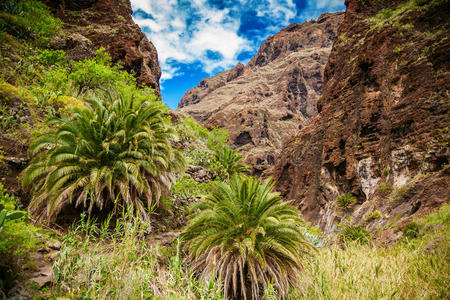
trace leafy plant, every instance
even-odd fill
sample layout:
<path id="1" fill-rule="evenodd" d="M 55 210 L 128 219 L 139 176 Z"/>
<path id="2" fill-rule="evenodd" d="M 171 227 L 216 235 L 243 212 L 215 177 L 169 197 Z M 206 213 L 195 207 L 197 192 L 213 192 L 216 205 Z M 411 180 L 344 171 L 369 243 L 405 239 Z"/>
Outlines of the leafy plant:
<path id="1" fill-rule="evenodd" d="M 18 211 L 8 212 L 5 208 L 3 204 L 0 204 L 0 232 L 1 232 L 6 221 L 16 220 L 22 218 L 24 215 L 24 213 L 20 211 Z"/>
<path id="2" fill-rule="evenodd" d="M 355 241 L 359 243 L 360 244 L 368 244 L 371 240 L 370 234 L 368 232 L 364 227 L 359 226 L 355 226 L 349 225 L 351 226 L 347 226 L 342 230 L 341 235 L 341 239 L 345 242 L 351 241 Z"/>
<path id="3" fill-rule="evenodd" d="M 244 172 L 248 169 L 247 165 L 239 162 L 242 160 L 243 156 L 239 155 L 238 151 L 232 149 L 227 146 L 222 147 L 218 148 L 214 151 L 214 155 L 215 159 L 219 164 L 219 168 L 218 170 L 223 178 L 227 179 L 236 174 Z"/>
<path id="4" fill-rule="evenodd" d="M 21 211 L 16 210 L 16 200 L 14 196 L 14 195 L 7 193 L 5 188 L 4 188 L 3 184 L 0 183 L 0 232 L 1 232 L 6 221 L 18 220 L 18 219 L 22 218 L 25 214 Z"/>
<path id="5" fill-rule="evenodd" d="M 74 63 L 68 78 L 72 80 L 74 85 L 78 89 L 77 96 L 85 93 L 88 89 L 97 89 L 101 88 L 104 92 L 109 86 L 115 86 L 123 84 L 131 84 L 135 82 L 134 76 L 126 72 L 120 72 L 118 64 L 111 66 L 111 57 L 106 52 L 104 48 L 97 49 L 96 56 L 92 59 L 86 59 L 82 61 Z"/>
<path id="6" fill-rule="evenodd" d="M 402 231 L 404 235 L 405 236 L 410 239 L 413 239 L 418 237 L 419 233 L 419 227 L 417 223 L 415 222 L 408 222 L 404 227 Z"/>
<path id="7" fill-rule="evenodd" d="M 302 258 L 314 248 L 305 238 L 299 225 L 303 223 L 298 211 L 287 203 L 283 202 L 279 194 L 271 192 L 274 184 L 270 179 L 263 182 L 250 177 L 238 176 L 233 176 L 228 183 L 218 182 L 215 190 L 205 199 L 193 204 L 192 211 L 200 211 L 190 219 L 188 225 L 182 235 L 182 239 L 186 242 L 185 246 L 192 258 L 194 268 L 203 280 L 213 277 L 221 280 L 224 288 L 225 298 L 230 297 L 260 299 L 271 283 L 282 297 L 286 296 L 290 286 L 295 283 L 302 266 Z"/>
<path id="8" fill-rule="evenodd" d="M 367 223 L 373 220 L 377 219 L 382 218 L 382 213 L 378 210 L 375 211 L 369 215 L 366 219 L 366 223 Z"/>
<path id="9" fill-rule="evenodd" d="M 0 8 L 0 30 L 21 38 L 33 40 L 36 43 L 40 45 L 47 45 L 52 35 L 59 29 L 62 24 L 60 20 L 53 17 L 46 5 L 39 1 L 2 1 Z"/>
<path id="10" fill-rule="evenodd" d="M 22 186 L 31 190 L 33 195 L 29 208 L 30 214 L 41 220 L 53 220 L 63 208 L 74 201 L 76 206 L 82 205 L 90 213 L 95 206 L 101 210 L 116 211 L 116 205 L 127 207 L 131 205 L 142 218 L 149 220 L 148 210 L 154 202 L 158 203 L 161 196 L 167 195 L 175 172 L 184 169 L 184 160 L 180 151 L 172 147 L 169 140 L 174 134 L 173 130 L 162 116 L 164 110 L 160 102 L 141 101 L 132 95 L 118 95 L 110 94 L 108 99 L 103 100 L 95 98 L 86 101 L 91 108 L 74 108 L 72 118 L 53 118 L 50 122 L 55 128 L 55 130 L 34 140 L 30 147 L 30 154 L 35 157 L 22 175 Z"/>
<path id="11" fill-rule="evenodd" d="M 357 202 L 357 198 L 350 193 L 345 193 L 337 198 L 336 201 L 337 206 L 343 208 L 347 208 L 351 206 Z"/>

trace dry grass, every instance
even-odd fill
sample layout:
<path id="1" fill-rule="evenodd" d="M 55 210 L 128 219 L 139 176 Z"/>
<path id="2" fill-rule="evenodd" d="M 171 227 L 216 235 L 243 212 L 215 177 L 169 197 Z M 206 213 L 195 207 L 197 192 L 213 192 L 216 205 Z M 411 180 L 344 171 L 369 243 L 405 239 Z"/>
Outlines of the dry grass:
<path id="1" fill-rule="evenodd" d="M 175 243 L 172 250 L 155 244 L 149 244 L 143 236 L 145 225 L 128 215 L 112 232 L 85 221 L 67 235 L 59 258 L 55 264 L 57 282 L 52 295 L 76 299 L 223 299 L 223 292 L 218 281 L 199 282 L 196 277 L 180 254 L 179 245 Z M 298 287 L 290 292 L 289 299 L 447 299 L 450 294 L 450 206 L 446 205 L 439 212 L 416 221 L 420 227 L 419 238 L 410 240 L 405 239 L 388 248 L 384 248 L 354 243 L 347 244 L 345 248 L 334 247 L 321 249 L 316 257 L 305 263 L 305 267 L 299 277 Z M 265 299 L 276 299 L 276 293 L 271 285 L 265 293 Z"/>
<path id="2" fill-rule="evenodd" d="M 189 272 L 184 259 L 180 255 L 179 247 L 175 246 L 175 252 L 171 256 L 168 249 L 157 244 L 150 244 L 144 237 L 145 227 L 140 221 L 128 215 L 116 227 L 113 231 L 106 230 L 106 226 L 102 229 L 89 222 L 83 222 L 66 236 L 60 256 L 54 265 L 56 281 L 55 295 L 79 299 L 218 299 L 222 299 L 220 287 L 214 281 L 198 283 L 193 273 Z"/>
<path id="3" fill-rule="evenodd" d="M 307 264 L 304 273 L 301 277 L 299 286 L 292 294 L 292 299 L 448 299 L 450 292 L 450 213 L 449 206 L 444 206 L 441 211 L 418 221 L 421 227 L 421 235 L 418 239 L 410 240 L 405 239 L 397 244 L 388 248 L 376 247 L 354 243 L 349 244 L 343 249 L 336 247 L 322 249 L 314 260 Z"/>

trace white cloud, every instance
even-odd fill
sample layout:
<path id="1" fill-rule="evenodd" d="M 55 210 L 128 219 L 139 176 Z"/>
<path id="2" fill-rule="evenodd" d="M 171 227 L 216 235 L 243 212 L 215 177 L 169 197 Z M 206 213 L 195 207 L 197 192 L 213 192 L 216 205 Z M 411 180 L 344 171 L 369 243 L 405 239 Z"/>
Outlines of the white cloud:
<path id="1" fill-rule="evenodd" d="M 239 35 L 240 21 L 240 6 L 249 5 L 249 0 L 239 0 L 234 7 L 226 8 L 221 10 L 210 6 L 205 0 L 193 0 L 189 2 L 189 7 L 179 5 L 177 0 L 131 0 L 133 11 L 141 10 L 152 17 L 143 17 L 138 14 L 134 17 L 135 22 L 140 26 L 157 48 L 162 72 L 161 81 L 180 75 L 175 63 L 200 63 L 205 72 L 211 73 L 220 69 L 227 69 L 238 63 L 238 55 L 242 52 L 257 49 L 259 45 L 254 45 L 255 41 Z M 295 5 L 292 0 L 268 0 L 257 4 L 258 15 L 267 17 L 279 21 L 281 27 L 287 25 L 290 19 L 295 16 Z M 214 59 L 207 56 L 208 49 L 220 54 L 221 59 Z"/>
<path id="2" fill-rule="evenodd" d="M 229 68 L 237 64 L 239 54 L 246 51 L 254 51 L 259 48 L 261 42 L 269 35 L 273 34 L 290 23 L 311 16 L 318 17 L 317 12 L 342 6 L 344 0 L 309 0 L 306 8 L 298 17 L 294 0 L 236 0 L 231 7 L 220 9 L 208 5 L 207 0 L 192 0 L 188 1 L 170 0 L 131 0 L 133 11 L 141 10 L 148 14 L 144 17 L 140 14 L 135 15 L 134 20 L 140 26 L 157 48 L 162 72 L 161 81 L 182 75 L 176 64 L 189 64 L 193 63 L 200 64 L 205 72 L 210 73 Z M 260 32 L 256 31 L 252 37 L 246 37 L 239 35 L 239 31 L 242 13 L 252 8 L 257 15 L 273 22 Z M 209 50 L 220 54 L 221 59 L 210 58 L 207 54 Z"/>

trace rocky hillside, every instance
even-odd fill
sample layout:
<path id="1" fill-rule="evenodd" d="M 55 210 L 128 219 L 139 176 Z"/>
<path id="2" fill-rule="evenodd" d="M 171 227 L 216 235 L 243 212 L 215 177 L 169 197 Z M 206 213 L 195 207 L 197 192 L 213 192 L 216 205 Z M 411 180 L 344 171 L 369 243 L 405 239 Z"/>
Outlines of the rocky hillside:
<path id="1" fill-rule="evenodd" d="M 18 23 L 17 18 L 8 13 L 15 13 L 14 5 L 6 3 L 0 6 L 0 19 L 15 25 L 5 26 L 9 23 L 0 22 L 0 68 L 4 82 L 0 82 L 0 117 L 2 121 L 0 125 L 0 176 L 9 192 L 25 197 L 18 181 L 18 176 L 28 163 L 28 144 L 33 130 L 41 130 L 48 116 L 45 103 L 64 93 L 50 90 L 62 84 L 51 84 L 53 87 L 45 87 L 43 82 L 34 83 L 39 77 L 32 72 L 43 74 L 50 71 L 49 66 L 45 66 L 37 59 L 39 51 L 21 44 L 27 38 L 29 43 L 38 43 L 33 39 L 42 39 L 35 31 L 51 28 L 50 24 L 42 25 L 38 29 Z M 55 1 L 43 1 L 50 9 L 54 16 L 63 21 L 62 26 L 48 37 L 49 43 L 44 46 L 50 51 L 64 49 L 64 57 L 73 62 L 95 57 L 97 48 L 103 47 L 112 58 L 112 62 L 121 64 L 123 69 L 136 77 L 139 84 L 152 87 L 159 96 L 160 92 L 159 79 L 161 74 L 156 49 L 131 18 L 132 11 L 130 1 L 108 0 L 98 1 L 94 0 L 76 1 L 65 0 Z M 33 95 L 21 85 L 28 86 L 34 84 L 34 89 L 43 91 Z M 51 75 L 55 78 L 62 75 Z M 36 71 L 43 67 L 43 71 Z M 9 8 L 10 12 L 3 11 Z"/>
<path id="2" fill-rule="evenodd" d="M 64 30 L 58 36 L 54 37 L 51 44 L 52 48 L 66 51 L 69 59 L 80 60 L 86 58 L 92 58 L 95 54 L 95 50 L 103 46 L 112 57 L 114 63 L 122 63 L 125 70 L 135 75 L 140 84 L 144 84 L 151 87 L 160 95 L 159 79 L 162 74 L 158 62 L 158 57 L 156 49 L 130 17 L 132 13 L 130 0 L 88 0 L 80 1 L 68 0 L 48 1 L 42 0 L 53 9 L 54 14 L 64 22 Z"/>
<path id="3" fill-rule="evenodd" d="M 283 147 L 282 154 L 272 172 L 284 197 L 295 200 L 306 218 L 331 234 L 342 223 L 367 226 L 370 231 L 383 227 L 391 238 L 396 239 L 395 233 L 409 220 L 423 214 L 449 201 L 449 113 L 450 106 L 448 88 L 450 83 L 449 28 L 448 16 L 450 12 L 447 1 L 376 1 L 348 0 L 346 13 L 325 70 L 323 95 L 318 104 L 318 115 Z"/>
<path id="4" fill-rule="evenodd" d="M 188 91 L 181 100 L 178 108 L 209 128 L 216 126 L 229 130 L 231 145 L 246 154 L 246 160 L 253 165 L 255 174 L 259 174 L 267 168 L 275 163 L 275 158 L 279 153 L 283 140 L 295 134 L 300 129 L 308 125 L 311 118 L 317 114 L 316 104 L 322 92 L 322 75 L 339 25 L 343 17 L 343 13 L 323 14 L 317 21 L 312 21 L 301 24 L 292 24 L 275 35 L 268 38 L 247 66 L 240 63 L 230 70 L 220 73 L 216 76 L 202 80 L 198 86 Z"/>

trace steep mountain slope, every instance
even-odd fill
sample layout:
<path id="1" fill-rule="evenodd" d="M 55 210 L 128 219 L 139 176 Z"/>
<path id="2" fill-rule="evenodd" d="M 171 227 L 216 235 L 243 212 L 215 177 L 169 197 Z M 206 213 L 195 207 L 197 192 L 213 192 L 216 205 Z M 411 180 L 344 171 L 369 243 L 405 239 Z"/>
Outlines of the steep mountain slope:
<path id="1" fill-rule="evenodd" d="M 323 14 L 317 21 L 312 21 L 301 24 L 292 24 L 275 35 L 268 38 L 247 66 L 240 63 L 232 69 L 221 73 L 216 76 L 202 80 L 198 86 L 188 91 L 179 103 L 179 110 L 191 116 L 205 126 L 210 128 L 214 126 L 227 129 L 230 133 L 230 140 L 233 146 L 246 154 L 248 162 L 254 166 L 254 173 L 259 174 L 269 166 L 274 164 L 275 158 L 281 148 L 282 140 L 290 137 L 309 122 L 317 113 L 316 104 L 321 94 L 322 86 L 322 74 L 339 25 L 343 17 L 343 13 Z"/>
<path id="2" fill-rule="evenodd" d="M 111 56 L 114 62 L 123 64 L 125 70 L 134 74 L 140 83 L 151 87 L 160 95 L 159 79 L 161 75 L 156 48 L 147 38 L 131 18 L 132 11 L 130 1 L 114 0 L 90 0 L 78 1 L 70 0 L 48 1 L 42 0 L 52 8 L 56 17 L 60 18 L 64 23 L 64 32 L 53 39 L 51 46 L 56 49 L 66 50 L 69 59 L 79 60 L 93 57 L 100 46 L 104 47 Z"/>
<path id="3" fill-rule="evenodd" d="M 450 106 L 448 88 L 450 82 L 449 29 L 449 6 L 447 1 L 376 1 L 349 0 L 344 21 L 339 29 L 339 36 L 333 47 L 325 72 L 323 95 L 318 104 L 319 113 L 310 124 L 284 145 L 281 156 L 272 173 L 278 182 L 278 188 L 287 199 L 293 199 L 307 219 L 318 225 L 328 233 L 333 232 L 340 223 L 364 225 L 370 230 L 384 226 L 392 233 L 413 217 L 423 214 L 449 201 L 449 115 Z M 349 208 L 339 208 L 335 200 L 345 193 L 351 193 L 358 202 Z"/>

